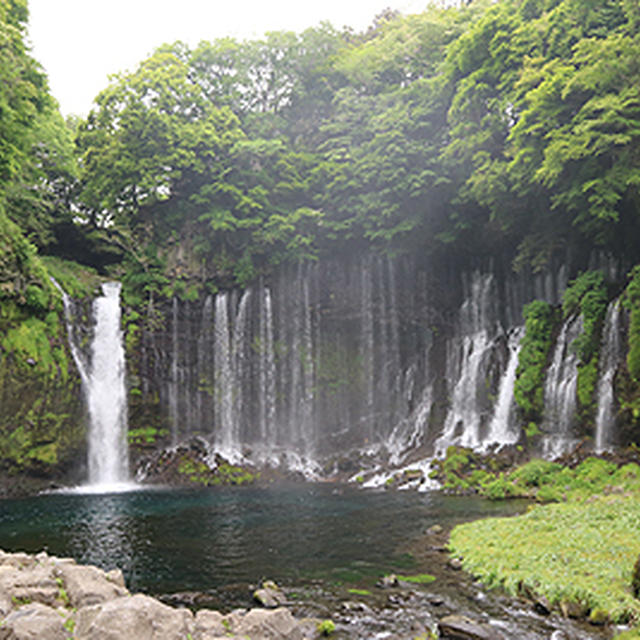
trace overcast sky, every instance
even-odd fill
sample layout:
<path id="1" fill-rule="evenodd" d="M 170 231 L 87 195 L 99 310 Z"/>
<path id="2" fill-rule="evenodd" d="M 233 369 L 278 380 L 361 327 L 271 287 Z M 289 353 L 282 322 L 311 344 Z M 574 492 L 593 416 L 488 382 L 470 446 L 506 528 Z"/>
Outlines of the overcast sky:
<path id="1" fill-rule="evenodd" d="M 192 45 L 224 36 L 232 36 L 241 40 L 259 37 L 267 30 L 292 30 L 298 32 L 326 20 L 338 28 L 347 25 L 359 31 L 369 25 L 375 16 L 388 6 L 406 13 L 422 12 L 429 0 L 30 0 L 30 39 L 34 56 L 44 67 L 49 77 L 52 93 L 58 99 L 63 114 L 87 115 L 93 99 L 107 84 L 109 74 L 133 68 L 160 44 L 182 40 Z"/>

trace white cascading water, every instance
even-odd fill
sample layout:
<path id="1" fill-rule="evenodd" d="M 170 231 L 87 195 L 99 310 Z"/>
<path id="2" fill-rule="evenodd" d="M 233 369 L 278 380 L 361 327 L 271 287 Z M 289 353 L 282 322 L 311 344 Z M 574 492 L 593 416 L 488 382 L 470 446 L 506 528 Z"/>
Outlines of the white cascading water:
<path id="1" fill-rule="evenodd" d="M 519 354 L 521 347 L 521 342 L 524 335 L 524 327 L 518 327 L 512 331 L 508 341 L 509 356 L 506 368 L 500 381 L 499 389 L 493 415 L 488 432 L 483 442 L 483 447 L 496 444 L 500 446 L 514 444 L 519 438 L 518 429 L 514 426 L 515 410 L 515 404 L 513 393 Z"/>
<path id="2" fill-rule="evenodd" d="M 453 386 L 451 393 L 451 404 L 445 422 L 443 433 L 435 444 L 437 455 L 442 455 L 450 444 L 474 448 L 480 446 L 481 409 L 479 399 L 479 390 L 484 383 L 487 361 L 493 342 L 491 320 L 489 311 L 493 289 L 493 277 L 489 274 L 482 274 L 475 272 L 472 277 L 470 294 L 466 298 L 459 312 L 459 334 L 462 339 L 456 338 L 448 344 L 447 367 L 447 378 Z"/>
<path id="3" fill-rule="evenodd" d="M 258 396 L 259 406 L 260 440 L 268 456 L 276 445 L 275 417 L 276 413 L 276 366 L 274 348 L 274 339 L 273 316 L 271 293 L 267 286 L 262 290 L 262 296 L 260 300 L 259 331 L 259 392 Z"/>
<path id="4" fill-rule="evenodd" d="M 77 344 L 73 330 L 74 323 L 73 318 L 74 313 L 72 300 L 55 279 L 51 278 L 52 283 L 60 293 L 62 297 L 66 323 L 67 333 L 70 350 L 80 376 L 83 392 L 87 391 L 89 377 L 88 366 Z"/>
<path id="5" fill-rule="evenodd" d="M 366 428 L 366 440 L 369 444 L 374 436 L 375 414 L 375 400 L 374 352 L 375 354 L 374 329 L 373 288 L 373 281 L 371 259 L 362 262 L 360 273 L 360 284 L 361 298 L 360 302 L 361 314 L 361 334 L 360 355 L 362 362 L 364 385 L 364 413 L 363 417 Z"/>
<path id="6" fill-rule="evenodd" d="M 88 466 L 89 484 L 98 489 L 108 490 L 126 484 L 129 479 L 129 473 L 127 439 L 127 404 L 125 380 L 125 361 L 120 320 L 121 316 L 120 303 L 120 283 L 113 282 L 102 285 L 103 295 L 94 301 L 93 310 L 95 321 L 94 336 L 91 348 L 91 364 L 86 393 L 90 419 L 88 447 Z"/>
<path id="7" fill-rule="evenodd" d="M 546 457 L 552 458 L 563 454 L 575 444 L 575 440 L 572 436 L 571 431 L 575 421 L 576 415 L 577 398 L 578 356 L 572 348 L 572 344 L 582 331 L 582 315 L 565 320 L 557 340 L 553 355 L 552 362 L 547 371 L 544 390 L 544 416 L 543 421 L 544 429 L 547 434 L 543 442 L 543 452 Z"/>
<path id="8" fill-rule="evenodd" d="M 614 380 L 621 355 L 620 325 L 621 315 L 621 302 L 619 298 L 610 303 L 607 310 L 603 332 L 600 362 L 600 375 L 597 388 L 598 408 L 596 419 L 595 444 L 596 453 L 601 453 L 612 448 L 613 444 L 613 430 L 615 426 L 615 411 Z"/>
<path id="9" fill-rule="evenodd" d="M 215 406 L 217 422 L 217 433 L 216 444 L 222 453 L 230 457 L 234 457 L 235 452 L 233 416 L 233 380 L 231 356 L 231 343 L 228 316 L 228 296 L 225 292 L 216 297 L 215 303 L 214 334 L 214 364 Z"/>
<path id="10" fill-rule="evenodd" d="M 178 300 L 174 296 L 172 304 L 172 339 L 171 362 L 171 375 L 169 385 L 169 415 L 172 433 L 172 441 L 174 445 L 178 442 L 179 421 L 178 394 L 180 380 L 179 379 L 179 357 L 180 353 L 179 346 L 178 319 Z"/>

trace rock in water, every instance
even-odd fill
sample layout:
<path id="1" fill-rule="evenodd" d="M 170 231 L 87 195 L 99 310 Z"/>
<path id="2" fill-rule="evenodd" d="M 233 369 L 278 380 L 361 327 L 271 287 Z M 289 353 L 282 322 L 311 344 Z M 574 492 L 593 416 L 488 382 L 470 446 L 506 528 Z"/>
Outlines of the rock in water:
<path id="1" fill-rule="evenodd" d="M 262 605 L 263 607 L 273 609 L 278 607 L 286 602 L 286 597 L 277 585 L 272 580 L 268 580 L 262 583 L 262 588 L 256 590 L 253 595 L 254 599 Z"/>
<path id="2" fill-rule="evenodd" d="M 493 627 L 489 625 L 477 622 L 465 616 L 459 615 L 450 615 L 440 620 L 438 624 L 440 635 L 443 639 L 452 640 L 503 640 L 503 636 Z"/>

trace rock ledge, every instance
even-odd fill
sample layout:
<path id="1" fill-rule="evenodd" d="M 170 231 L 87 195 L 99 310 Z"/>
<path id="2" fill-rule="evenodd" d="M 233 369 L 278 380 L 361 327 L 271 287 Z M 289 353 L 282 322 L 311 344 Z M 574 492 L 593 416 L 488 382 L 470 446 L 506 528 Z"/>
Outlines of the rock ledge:
<path id="1" fill-rule="evenodd" d="M 129 593 L 120 570 L 105 572 L 95 567 L 78 565 L 73 559 L 52 557 L 45 553 L 34 555 L 0 552 L 0 640 L 138 640 L 218 640 L 239 637 L 255 640 L 309 640 L 319 637 L 318 620 L 296 620 L 289 610 L 283 607 L 237 611 L 227 615 L 211 610 L 202 610 L 194 615 L 190 610 L 170 607 L 147 595 Z"/>

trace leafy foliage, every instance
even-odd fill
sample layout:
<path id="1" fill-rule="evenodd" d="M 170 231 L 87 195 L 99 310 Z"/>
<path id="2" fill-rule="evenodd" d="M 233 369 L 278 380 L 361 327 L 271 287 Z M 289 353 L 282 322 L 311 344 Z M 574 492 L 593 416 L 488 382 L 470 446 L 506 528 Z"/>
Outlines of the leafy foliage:
<path id="1" fill-rule="evenodd" d="M 541 418 L 543 406 L 543 384 L 548 354 L 551 347 L 555 316 L 553 308 L 546 302 L 538 300 L 530 303 L 524 307 L 525 327 L 525 334 L 519 356 L 514 387 L 514 398 L 527 421 L 536 421 Z"/>
<path id="2" fill-rule="evenodd" d="M 598 360 L 600 349 L 600 340 L 607 307 L 607 292 L 603 273 L 596 271 L 587 271 L 573 281 L 566 290 L 563 299 L 563 311 L 566 316 L 576 313 L 580 313 L 582 318 L 582 332 L 574 341 L 572 345 L 579 357 L 577 391 L 579 403 L 586 413 L 593 409 L 594 393 L 598 376 Z"/>
<path id="3" fill-rule="evenodd" d="M 640 266 L 636 266 L 632 271 L 630 280 L 625 292 L 624 303 L 625 307 L 630 310 L 630 323 L 628 337 L 627 368 L 632 378 L 636 383 L 640 383 Z"/>

